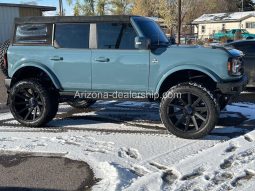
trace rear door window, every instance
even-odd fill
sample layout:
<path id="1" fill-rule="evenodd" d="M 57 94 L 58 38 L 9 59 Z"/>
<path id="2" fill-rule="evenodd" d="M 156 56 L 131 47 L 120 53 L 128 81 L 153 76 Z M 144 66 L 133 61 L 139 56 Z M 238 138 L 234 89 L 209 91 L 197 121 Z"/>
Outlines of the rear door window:
<path id="1" fill-rule="evenodd" d="M 24 25 L 20 25 L 16 26 L 16 31 L 14 41 L 15 44 L 51 44 L 52 40 L 52 36 L 51 34 L 52 28 L 52 24 L 22 24 Z"/>
<path id="2" fill-rule="evenodd" d="M 56 24 L 55 34 L 55 38 L 54 43 L 58 48 L 67 48 L 84 49 L 88 49 L 89 47 L 89 40 L 90 28 L 90 24 L 86 23 L 68 24 L 70 23 L 64 23 L 60 24 Z"/>

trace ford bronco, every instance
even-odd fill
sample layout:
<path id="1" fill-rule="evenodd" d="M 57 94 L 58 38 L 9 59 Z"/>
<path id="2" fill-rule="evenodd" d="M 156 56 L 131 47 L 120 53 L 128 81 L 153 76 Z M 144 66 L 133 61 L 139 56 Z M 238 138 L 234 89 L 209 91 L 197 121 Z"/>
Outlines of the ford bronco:
<path id="1" fill-rule="evenodd" d="M 8 103 L 14 118 L 23 125 L 34 127 L 43 126 L 54 118 L 57 112 L 59 103 L 67 102 L 74 107 L 87 108 L 101 98 L 76 96 L 78 92 L 98 94 L 105 93 L 112 95 L 116 92 L 121 93 L 131 92 L 137 95 L 130 99 L 140 100 L 146 98 L 151 101 L 160 101 L 160 117 L 166 128 L 173 134 L 180 137 L 191 139 L 200 138 L 211 132 L 216 125 L 220 110 L 224 108 L 231 97 L 239 94 L 247 84 L 247 79 L 243 72 L 243 55 L 240 51 L 218 47 L 207 48 L 196 46 L 184 46 L 172 45 L 160 28 L 158 24 L 148 18 L 137 16 L 96 16 L 94 17 L 31 17 L 15 19 L 13 39 L 1 46 L 1 66 L 7 77 L 5 81 L 9 93 Z M 110 95 L 108 99 L 118 98 Z"/>

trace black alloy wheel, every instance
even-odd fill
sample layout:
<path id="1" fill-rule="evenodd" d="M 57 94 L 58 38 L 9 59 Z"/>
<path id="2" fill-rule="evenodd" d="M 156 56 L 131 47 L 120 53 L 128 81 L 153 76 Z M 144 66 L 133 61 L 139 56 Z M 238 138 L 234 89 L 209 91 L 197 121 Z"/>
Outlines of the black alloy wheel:
<path id="1" fill-rule="evenodd" d="M 28 88 L 22 88 L 17 91 L 14 97 L 14 107 L 15 111 L 22 120 L 31 121 L 38 119 L 42 114 L 43 109 L 43 103 L 42 98 L 40 94 L 36 89 Z"/>
<path id="2" fill-rule="evenodd" d="M 169 131 L 175 135 L 179 137 L 190 139 L 202 138 L 209 133 L 215 126 L 217 122 L 219 114 L 219 110 L 218 105 L 212 94 L 204 87 L 198 84 L 194 83 L 184 83 L 171 88 L 163 97 L 160 106 L 160 113 L 161 119 L 164 124 Z"/>
<path id="3" fill-rule="evenodd" d="M 47 123 L 54 118 L 57 112 L 58 108 L 58 97 L 50 91 L 45 87 L 38 80 L 33 79 L 21 81 L 16 84 L 11 88 L 9 102 L 10 100 L 9 106 L 12 113 L 15 119 L 25 126 L 39 127 Z"/>
<path id="4" fill-rule="evenodd" d="M 198 96 L 191 93 L 182 93 L 181 97 L 173 99 L 173 100 L 169 106 L 168 111 L 169 117 L 173 125 L 180 130 L 185 132 L 190 131 L 197 131 L 203 127 L 206 122 L 207 122 L 209 117 L 208 115 L 209 111 L 208 112 L 208 107 L 201 97 Z"/>

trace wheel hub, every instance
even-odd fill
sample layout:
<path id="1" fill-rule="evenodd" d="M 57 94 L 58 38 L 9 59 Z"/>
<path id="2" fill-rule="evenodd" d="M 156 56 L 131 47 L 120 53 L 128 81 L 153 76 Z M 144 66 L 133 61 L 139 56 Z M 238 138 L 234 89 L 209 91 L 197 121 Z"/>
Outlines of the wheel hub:
<path id="1" fill-rule="evenodd" d="M 193 115 L 194 111 L 194 109 L 190 106 L 185 106 L 184 111 L 185 114 L 189 115 Z"/>
<path id="2" fill-rule="evenodd" d="M 31 98 L 30 100 L 29 98 L 29 105 L 30 107 L 34 107 L 38 106 L 38 103 L 36 99 L 35 98 Z"/>

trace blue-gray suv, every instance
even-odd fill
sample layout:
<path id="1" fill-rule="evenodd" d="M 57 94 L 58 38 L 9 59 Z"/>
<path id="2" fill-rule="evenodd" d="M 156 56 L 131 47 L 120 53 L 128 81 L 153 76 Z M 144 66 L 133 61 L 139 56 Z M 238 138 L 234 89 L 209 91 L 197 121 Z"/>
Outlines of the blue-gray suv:
<path id="1" fill-rule="evenodd" d="M 38 17 L 16 18 L 15 23 L 13 38 L 1 46 L 0 59 L 1 68 L 7 77 L 5 81 L 9 93 L 8 104 L 15 119 L 25 126 L 37 127 L 44 125 L 54 118 L 57 112 L 59 103 L 66 102 L 77 108 L 87 108 L 93 104 L 99 99 L 128 99 L 156 101 L 160 102 L 160 115 L 163 123 L 170 132 L 177 136 L 185 138 L 200 138 L 208 134 L 216 125 L 220 110 L 226 106 L 230 98 L 239 94 L 247 84 L 247 78 L 243 74 L 243 55 L 240 51 L 218 47 L 207 48 L 196 46 L 184 46 L 172 45 L 160 28 L 158 24 L 148 18 L 137 16 L 96 16 L 94 17 Z"/>

